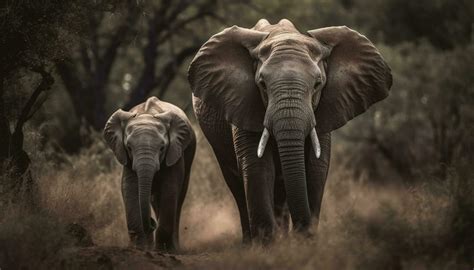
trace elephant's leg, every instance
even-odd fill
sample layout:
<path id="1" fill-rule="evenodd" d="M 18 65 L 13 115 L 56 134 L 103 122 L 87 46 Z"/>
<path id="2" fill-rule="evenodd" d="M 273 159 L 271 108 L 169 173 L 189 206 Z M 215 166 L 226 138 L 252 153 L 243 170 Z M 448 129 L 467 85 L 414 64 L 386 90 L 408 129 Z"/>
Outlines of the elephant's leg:
<path id="1" fill-rule="evenodd" d="M 260 138 L 260 134 L 243 130 L 233 127 L 234 145 L 242 175 L 246 183 L 247 190 L 246 190 L 252 236 L 260 239 L 266 241 L 271 239 L 276 228 L 276 223 L 274 213 L 274 188 L 275 168 L 272 154 L 273 150 L 273 146 L 269 143 L 266 148 L 264 155 L 259 159 L 257 155 L 257 150 Z"/>
<path id="2" fill-rule="evenodd" d="M 182 157 L 178 162 L 171 167 L 163 168 L 158 175 L 160 188 L 159 201 L 159 224 L 156 235 L 156 248 L 161 250 L 170 251 L 175 251 L 179 249 L 179 224 L 178 211 L 179 207 L 178 206 L 185 176 L 184 171 L 184 160 Z"/>
<path id="3" fill-rule="evenodd" d="M 237 163 L 235 155 L 225 157 L 222 153 L 216 151 L 216 156 L 226 183 L 234 198 L 239 211 L 239 215 L 241 224 L 243 240 L 244 243 L 248 243 L 252 238 L 252 233 L 251 235 L 249 216 L 247 206 L 244 183 L 243 179 L 237 169 L 237 166 L 230 165 L 227 159 L 233 159 L 236 165 Z"/>
<path id="4" fill-rule="evenodd" d="M 313 221 L 317 225 L 319 222 L 319 217 L 323 195 L 329 167 L 331 146 L 331 133 L 326 133 L 324 134 L 319 134 L 319 139 L 321 147 L 321 155 L 319 159 L 317 159 L 312 148 L 311 138 L 307 138 L 305 145 L 306 167 L 308 198 Z"/>
<path id="5" fill-rule="evenodd" d="M 155 216 L 159 223 L 160 215 L 160 202 L 161 186 L 159 180 L 159 175 L 157 174 L 154 179 L 152 187 L 152 191 L 151 204 L 152 205 Z M 155 245 L 157 245 L 157 237 L 158 233 L 159 232 L 155 231 Z"/>
<path id="6" fill-rule="evenodd" d="M 286 194 L 284 186 L 283 177 L 281 173 L 277 173 L 275 178 L 274 197 L 274 211 L 276 220 L 278 227 L 283 233 L 287 233 L 289 231 L 290 219 L 289 211 L 287 207 L 286 200 Z"/>
<path id="7" fill-rule="evenodd" d="M 122 196 L 124 203 L 125 208 L 128 231 L 131 242 L 133 246 L 143 246 L 144 242 L 146 246 L 151 245 L 152 241 L 152 234 L 148 235 L 144 235 L 143 230 L 141 223 L 140 209 L 139 205 L 138 178 L 135 172 L 129 168 L 124 166 L 122 176 Z"/>
<path id="8" fill-rule="evenodd" d="M 251 238 L 251 232 L 247 207 L 244 183 L 239 171 L 233 143 L 232 128 L 226 121 L 223 115 L 213 108 L 201 102 L 195 98 L 194 103 L 195 111 L 199 121 L 200 126 L 207 139 L 212 147 L 226 183 L 230 190 L 236 202 L 239 212 L 243 238 L 243 242 L 249 242 Z"/>
<path id="9" fill-rule="evenodd" d="M 194 157 L 196 147 L 196 143 L 197 142 L 193 141 L 184 152 L 184 176 L 182 184 L 178 189 L 180 189 L 180 194 L 178 200 L 176 218 L 177 229 L 176 232 L 176 240 L 179 245 L 180 221 L 182 208 L 186 195 L 188 188 L 190 176 L 191 168 Z"/>

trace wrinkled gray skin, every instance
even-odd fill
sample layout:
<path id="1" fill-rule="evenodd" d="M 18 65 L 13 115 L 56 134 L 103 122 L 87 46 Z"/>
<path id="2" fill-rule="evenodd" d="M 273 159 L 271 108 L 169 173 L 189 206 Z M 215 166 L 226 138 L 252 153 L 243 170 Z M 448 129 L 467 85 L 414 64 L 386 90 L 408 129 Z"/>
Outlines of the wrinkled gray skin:
<path id="1" fill-rule="evenodd" d="M 156 249 L 171 251 L 179 250 L 179 223 L 181 209 L 188 185 L 190 170 L 195 151 L 195 135 L 185 114 L 182 110 L 172 104 L 161 101 L 155 97 L 151 97 L 145 102 L 134 107 L 128 112 L 119 109 L 110 117 L 104 129 L 104 138 L 123 167 L 122 186 L 122 193 L 125 207 L 128 230 L 132 243 L 137 247 L 143 249 L 153 248 L 153 233 L 157 226 L 155 221 L 151 216 L 150 202 L 160 223 L 155 234 Z"/>
<path id="2" fill-rule="evenodd" d="M 227 183 L 236 200 L 239 209 L 244 241 L 254 237 L 270 239 L 278 225 L 287 231 L 289 222 L 284 210 L 288 207 L 295 231 L 309 232 L 310 224 L 318 221 L 323 193 L 329 165 L 331 141 L 330 132 L 368 109 L 370 105 L 387 97 L 392 83 L 390 69 L 371 42 L 360 34 L 346 27 L 328 27 L 300 33 L 289 20 L 282 20 L 274 26 L 262 18 L 251 30 L 235 26 L 226 29 L 210 38 L 202 47 L 191 63 L 188 76 L 193 94 L 195 112 L 204 133 L 213 148 Z M 269 138 L 265 145 L 265 137 Z"/>

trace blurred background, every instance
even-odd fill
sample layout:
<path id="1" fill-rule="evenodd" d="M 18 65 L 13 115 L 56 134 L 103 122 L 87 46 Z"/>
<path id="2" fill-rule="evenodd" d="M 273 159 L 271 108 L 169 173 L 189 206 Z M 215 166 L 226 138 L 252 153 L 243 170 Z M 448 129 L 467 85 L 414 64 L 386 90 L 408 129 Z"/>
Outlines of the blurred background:
<path id="1" fill-rule="evenodd" d="M 119 108 L 128 109 L 151 96 L 176 104 L 194 121 L 190 90 L 186 77 L 187 67 L 200 46 L 212 35 L 232 25 L 251 28 L 262 17 L 275 24 L 282 18 L 290 19 L 301 32 L 326 26 L 345 25 L 365 35 L 375 44 L 391 67 L 394 81 L 390 96 L 333 134 L 332 166 L 323 205 L 321 230 L 338 235 L 339 242 L 327 239 L 334 247 L 313 256 L 328 257 L 357 252 L 344 249 L 353 244 L 366 247 L 359 257 L 345 256 L 343 262 L 376 268 L 385 263 L 396 266 L 428 265 L 432 266 L 473 265 L 474 197 L 473 170 L 474 154 L 474 2 L 467 0 L 333 0 L 272 1 L 260 0 L 232 1 L 202 0 L 155 0 L 22 1 L 4 0 L 0 7 L 0 161 L 2 170 L 0 188 L 2 205 L 8 206 L 29 200 L 35 213 L 48 213 L 44 228 L 48 232 L 60 224 L 81 224 L 96 244 L 126 246 L 127 239 L 120 194 L 120 167 L 102 141 L 100 133 L 109 115 Z M 238 239 L 240 232 L 234 203 L 223 181 L 212 152 L 196 125 L 199 145 L 183 216 L 182 239 L 189 250 L 209 248 L 226 239 Z M 19 218 L 24 224 L 37 223 L 23 217 L 10 218 L 17 211 L 3 210 L 0 217 L 4 221 L 0 233 L 0 246 L 17 247 L 19 255 L 30 247 L 15 245 L 15 228 Z M 259 257 L 245 256 L 236 263 L 261 261 Z M 63 240 L 58 238 L 57 248 L 62 247 Z"/>

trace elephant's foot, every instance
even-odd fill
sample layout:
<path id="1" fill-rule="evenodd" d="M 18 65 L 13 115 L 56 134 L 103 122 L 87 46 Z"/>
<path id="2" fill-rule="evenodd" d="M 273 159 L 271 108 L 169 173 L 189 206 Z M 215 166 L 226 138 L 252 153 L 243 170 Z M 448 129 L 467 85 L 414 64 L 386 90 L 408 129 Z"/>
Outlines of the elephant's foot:
<path id="1" fill-rule="evenodd" d="M 153 233 L 146 234 L 133 232 L 134 231 L 129 231 L 129 235 L 132 248 L 133 247 L 142 250 L 149 250 L 153 248 Z"/>
<path id="2" fill-rule="evenodd" d="M 288 235 L 290 228 L 290 216 L 288 211 L 286 210 L 287 211 L 277 212 L 276 215 L 276 221 L 278 229 L 278 233 L 280 233 L 283 235 Z"/>
<path id="3" fill-rule="evenodd" d="M 266 232 L 262 231 L 256 235 L 252 240 L 253 243 L 260 244 L 264 246 L 265 246 L 269 245 L 273 243 L 275 239 L 275 234 L 272 232 Z"/>
<path id="4" fill-rule="evenodd" d="M 159 242 L 161 243 L 157 243 L 155 247 L 155 250 L 162 252 L 169 253 L 176 253 L 179 251 L 179 247 L 175 244 L 171 242 Z"/>
<path id="5" fill-rule="evenodd" d="M 247 245 L 252 243 L 252 238 L 250 232 L 251 231 L 246 231 L 248 232 L 243 232 L 242 243 L 242 244 Z"/>
<path id="6" fill-rule="evenodd" d="M 252 242 L 262 244 L 264 245 L 271 244 L 275 238 L 277 227 L 274 219 L 270 220 L 266 221 L 268 222 L 264 222 L 264 220 L 259 220 L 260 222 L 252 224 Z"/>
<path id="7" fill-rule="evenodd" d="M 179 249 L 179 242 L 176 235 L 167 231 L 158 229 L 156 233 L 156 244 L 155 249 L 164 252 L 172 253 L 176 253 Z"/>

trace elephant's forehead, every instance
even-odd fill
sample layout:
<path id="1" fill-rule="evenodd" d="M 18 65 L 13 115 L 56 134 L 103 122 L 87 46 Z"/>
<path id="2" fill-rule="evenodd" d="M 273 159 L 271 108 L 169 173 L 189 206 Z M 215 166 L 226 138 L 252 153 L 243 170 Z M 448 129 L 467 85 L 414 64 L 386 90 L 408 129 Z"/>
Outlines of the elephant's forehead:
<path id="1" fill-rule="evenodd" d="M 314 39 L 304 35 L 300 33 L 281 33 L 277 35 L 271 36 L 264 41 L 262 47 L 269 47 L 273 49 L 284 46 L 289 46 L 294 48 L 309 49 L 314 51 L 319 49 L 319 43 Z"/>
<path id="2" fill-rule="evenodd" d="M 130 120 L 129 123 L 130 124 L 138 124 L 143 123 L 143 124 L 156 122 L 157 119 L 152 115 L 150 114 L 140 114 Z"/>
<path id="3" fill-rule="evenodd" d="M 140 115 L 130 120 L 127 125 L 127 131 L 131 131 L 135 128 L 152 128 L 159 127 L 159 128 L 163 127 L 164 129 L 164 124 L 159 121 L 160 120 L 151 115 Z"/>

